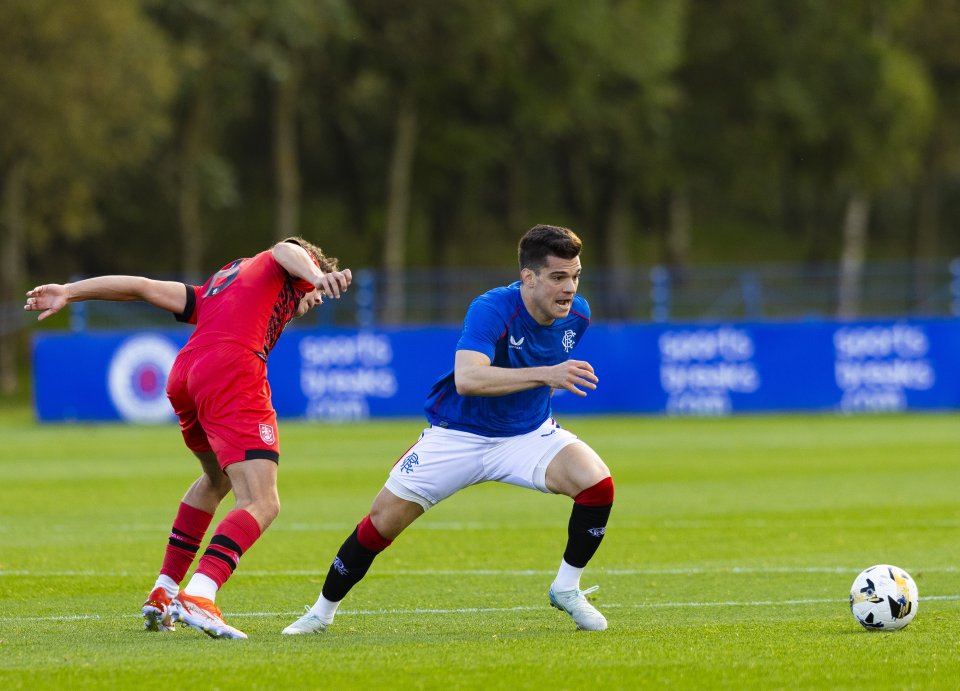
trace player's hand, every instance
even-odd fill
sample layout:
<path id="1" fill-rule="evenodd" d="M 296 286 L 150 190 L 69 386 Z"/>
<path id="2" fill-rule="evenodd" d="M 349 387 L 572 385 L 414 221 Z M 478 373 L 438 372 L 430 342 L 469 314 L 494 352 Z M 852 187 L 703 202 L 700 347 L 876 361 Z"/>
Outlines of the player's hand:
<path id="1" fill-rule="evenodd" d="M 67 289 L 65 285 L 57 284 L 45 284 L 34 288 L 26 293 L 27 299 L 23 309 L 29 311 L 41 311 L 38 320 L 42 320 L 56 313 L 67 304 Z"/>
<path id="2" fill-rule="evenodd" d="M 591 364 L 585 361 L 569 360 L 552 367 L 550 386 L 555 389 L 563 389 L 580 396 L 586 396 L 587 392 L 582 389 L 593 390 L 597 388 L 598 379 Z"/>
<path id="3" fill-rule="evenodd" d="M 345 292 L 352 282 L 352 274 L 351 269 L 347 268 L 342 270 L 329 273 L 325 273 L 316 286 L 325 296 L 339 299 L 342 292 Z"/>

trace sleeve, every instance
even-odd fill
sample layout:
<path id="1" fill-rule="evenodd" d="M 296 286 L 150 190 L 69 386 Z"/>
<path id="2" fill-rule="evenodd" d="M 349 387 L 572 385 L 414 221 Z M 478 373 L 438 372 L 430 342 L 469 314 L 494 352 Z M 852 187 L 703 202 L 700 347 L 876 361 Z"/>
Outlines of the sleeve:
<path id="1" fill-rule="evenodd" d="M 197 297 L 201 287 L 184 284 L 186 292 L 186 302 L 184 310 L 181 314 L 175 314 L 174 317 L 179 322 L 192 324 L 196 324 L 197 318 L 196 310 L 197 304 Z"/>
<path id="2" fill-rule="evenodd" d="M 464 326 L 456 350 L 468 350 L 480 352 L 486 355 L 493 361 L 495 354 L 497 342 L 505 332 L 506 324 L 497 310 L 483 295 L 473 300 L 469 307 L 464 322 Z"/>

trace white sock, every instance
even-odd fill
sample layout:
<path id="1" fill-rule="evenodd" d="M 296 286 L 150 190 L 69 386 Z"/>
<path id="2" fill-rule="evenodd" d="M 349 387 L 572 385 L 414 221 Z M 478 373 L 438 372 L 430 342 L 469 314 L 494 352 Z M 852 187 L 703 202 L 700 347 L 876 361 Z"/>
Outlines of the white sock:
<path id="1" fill-rule="evenodd" d="M 194 573 L 184 591 L 188 595 L 196 597 L 202 597 L 214 601 L 217 593 L 218 587 L 215 581 L 205 575 L 198 573 Z"/>
<path id="2" fill-rule="evenodd" d="M 179 584 L 175 582 L 168 576 L 161 574 L 157 579 L 153 588 L 162 587 L 171 599 L 179 593 Z"/>
<path id="3" fill-rule="evenodd" d="M 321 594 L 316 603 L 311 607 L 310 612 L 320 618 L 324 623 L 328 624 L 332 623 L 337 609 L 342 601 L 331 601 L 327 599 Z"/>
<path id="4" fill-rule="evenodd" d="M 553 588 L 555 592 L 562 592 L 575 589 L 579 589 L 580 579 L 582 573 L 584 569 L 571 566 L 564 560 L 562 560 L 556 577 L 553 583 Z"/>

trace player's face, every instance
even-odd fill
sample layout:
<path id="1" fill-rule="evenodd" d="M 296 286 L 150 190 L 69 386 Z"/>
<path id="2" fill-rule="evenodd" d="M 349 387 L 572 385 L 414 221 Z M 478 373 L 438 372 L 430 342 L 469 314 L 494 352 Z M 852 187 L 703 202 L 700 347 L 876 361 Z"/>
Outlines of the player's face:
<path id="1" fill-rule="evenodd" d="M 546 265 L 537 272 L 527 269 L 523 269 L 522 276 L 524 285 L 528 290 L 529 301 L 527 303 L 528 310 L 538 323 L 547 325 L 558 319 L 566 318 L 571 311 L 573 299 L 577 292 L 581 271 L 581 266 L 579 256 L 572 259 L 562 259 L 552 255 L 547 257 Z"/>
<path id="2" fill-rule="evenodd" d="M 296 311 L 295 318 L 301 317 L 311 310 L 314 307 L 322 304 L 322 292 L 320 289 L 316 289 L 306 294 L 301 300 Z"/>

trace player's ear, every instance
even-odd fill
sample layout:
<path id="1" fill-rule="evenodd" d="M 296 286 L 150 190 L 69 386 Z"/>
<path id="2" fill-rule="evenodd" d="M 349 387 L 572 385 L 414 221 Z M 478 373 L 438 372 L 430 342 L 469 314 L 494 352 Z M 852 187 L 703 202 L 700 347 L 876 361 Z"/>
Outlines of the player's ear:
<path id="1" fill-rule="evenodd" d="M 521 269 L 520 276 L 521 274 L 521 280 L 524 285 L 529 287 L 533 285 L 535 281 L 536 273 L 531 269 L 527 267 Z"/>

